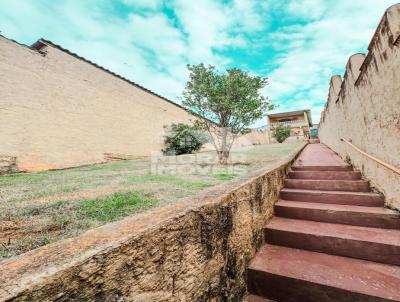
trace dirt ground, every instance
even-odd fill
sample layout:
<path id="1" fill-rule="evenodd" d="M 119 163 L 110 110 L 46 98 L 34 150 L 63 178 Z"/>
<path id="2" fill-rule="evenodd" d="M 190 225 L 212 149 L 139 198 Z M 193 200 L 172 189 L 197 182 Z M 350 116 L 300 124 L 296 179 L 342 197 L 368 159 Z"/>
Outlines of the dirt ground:
<path id="1" fill-rule="evenodd" d="M 303 143 L 296 142 L 290 143 L 254 146 L 233 150 L 230 163 L 226 168 L 217 165 L 215 153 L 207 152 L 190 155 L 146 158 L 138 160 L 120 161 L 56 171 L 7 175 L 0 176 L 0 260 L 17 255 L 41 246 L 65 238 L 74 237 L 89 229 L 178 199 L 195 194 L 202 190 L 231 180 L 244 174 L 272 164 L 295 151 Z"/>

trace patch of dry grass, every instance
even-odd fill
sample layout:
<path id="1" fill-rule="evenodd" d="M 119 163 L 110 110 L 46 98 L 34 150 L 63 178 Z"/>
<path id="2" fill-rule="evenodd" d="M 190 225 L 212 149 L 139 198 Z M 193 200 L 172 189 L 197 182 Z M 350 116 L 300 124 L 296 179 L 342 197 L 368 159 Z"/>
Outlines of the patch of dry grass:
<path id="1" fill-rule="evenodd" d="M 216 165 L 216 155 L 210 152 L 193 155 L 185 155 L 174 158 L 167 157 L 161 158 L 161 163 L 154 170 L 154 159 L 145 159 L 114 162 L 63 170 L 0 176 L 0 257 L 4 258 L 20 254 L 43 245 L 65 238 L 76 236 L 88 229 L 170 202 L 182 197 L 193 195 L 204 189 L 233 179 L 248 172 L 273 164 L 301 146 L 301 142 L 293 143 L 266 145 L 237 149 L 232 152 L 232 165 L 227 168 Z"/>

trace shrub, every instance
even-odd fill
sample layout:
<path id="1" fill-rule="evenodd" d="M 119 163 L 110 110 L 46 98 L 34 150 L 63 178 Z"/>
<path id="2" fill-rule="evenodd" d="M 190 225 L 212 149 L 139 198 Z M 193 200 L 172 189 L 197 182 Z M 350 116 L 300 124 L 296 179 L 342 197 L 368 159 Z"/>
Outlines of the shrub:
<path id="1" fill-rule="evenodd" d="M 291 129 L 291 127 L 289 126 L 282 125 L 280 124 L 274 128 L 273 137 L 280 143 L 284 142 L 290 135 Z"/>
<path id="2" fill-rule="evenodd" d="M 193 126 L 181 123 L 177 124 L 172 124 L 168 127 L 166 127 L 168 132 L 164 139 L 164 143 L 166 147 L 163 152 L 168 155 L 173 155 L 190 154 L 195 151 L 200 150 L 203 145 L 209 140 L 206 134 L 197 124 Z"/>

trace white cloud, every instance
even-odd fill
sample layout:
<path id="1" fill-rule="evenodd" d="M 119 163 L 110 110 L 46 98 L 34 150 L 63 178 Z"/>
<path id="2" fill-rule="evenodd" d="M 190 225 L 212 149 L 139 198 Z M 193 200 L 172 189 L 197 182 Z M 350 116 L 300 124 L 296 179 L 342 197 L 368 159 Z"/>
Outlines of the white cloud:
<path id="1" fill-rule="evenodd" d="M 174 3 L 173 8 L 184 31 L 187 36 L 187 39 L 189 50 L 188 56 L 192 62 L 208 62 L 211 64 L 218 64 L 223 60 L 214 54 L 213 50 L 215 48 L 221 48 L 234 42 L 227 33 L 227 29 L 229 25 L 229 17 L 224 13 L 223 6 L 213 1 L 205 0 L 200 0 L 195 2 L 183 0 L 175 0 Z"/>
<path id="2" fill-rule="evenodd" d="M 249 46 L 244 34 L 252 33 L 262 30 L 268 22 L 262 19 L 263 14 L 258 9 L 257 1 L 245 0 L 234 0 L 228 4 L 223 4 L 217 1 L 207 0 L 190 1 L 182 0 L 174 0 L 172 7 L 184 32 L 187 36 L 189 51 L 188 57 L 192 63 L 205 62 L 223 67 L 231 61 L 228 58 L 219 56 L 214 50 L 222 50 L 228 48 L 241 48 Z"/>
<path id="3" fill-rule="evenodd" d="M 171 71 L 176 69 L 177 64 L 184 65 L 187 60 L 188 47 L 182 33 L 172 25 L 170 21 L 164 14 L 159 13 L 145 16 L 134 14 L 129 15 L 129 23 L 127 27 L 130 38 L 137 48 L 142 49 L 143 57 L 149 57 L 148 59 L 153 61 L 153 63 L 158 62 L 155 67 L 159 66 L 160 69 L 167 69 L 171 74 Z"/>
<path id="4" fill-rule="evenodd" d="M 271 98 L 282 104 L 278 111 L 285 109 L 293 110 L 311 108 L 314 122 L 318 121 L 327 95 L 330 76 L 338 72 L 343 72 L 349 56 L 360 51 L 366 51 L 370 40 L 386 8 L 396 1 L 376 1 L 368 0 L 346 1 L 334 1 L 336 5 L 332 5 L 331 1 L 303 0 L 296 0 L 290 2 L 286 8 L 291 17 L 308 18 L 308 22 L 301 26 L 297 25 L 280 28 L 277 32 L 271 33 L 270 38 L 274 40 L 274 48 L 284 50 L 284 55 L 278 59 L 278 67 L 269 74 L 270 84 L 266 89 Z M 301 95 L 302 101 L 296 101 L 296 95 Z"/>
<path id="5" fill-rule="evenodd" d="M 239 60 L 258 52 L 262 53 L 257 66 L 253 68 L 252 73 L 268 69 L 270 84 L 264 92 L 280 105 L 279 111 L 301 109 L 312 106 L 314 121 L 318 120 L 320 111 L 326 98 L 330 76 L 335 73 L 342 72 L 349 56 L 355 52 L 364 51 L 385 9 L 397 1 L 377 0 L 300 0 L 278 1 L 232 0 L 228 2 L 205 0 L 190 1 L 186 0 L 123 0 L 127 10 L 122 17 L 115 13 L 114 2 L 104 0 L 64 1 L 27 0 L 23 1 L 2 0 L 0 15 L 0 28 L 6 36 L 30 44 L 40 37 L 46 38 L 173 100 L 180 96 L 187 77 L 186 64 L 206 63 L 216 65 L 220 70 L 233 65 L 251 69 L 247 59 Z M 275 53 L 272 60 L 269 56 L 271 52 Z M 167 14 L 163 8 L 176 15 Z"/>
<path id="6" fill-rule="evenodd" d="M 234 0 L 230 9 L 229 15 L 233 16 L 235 20 L 237 28 L 236 31 L 240 31 L 244 32 L 249 31 L 256 31 L 261 30 L 265 28 L 266 24 L 269 24 L 270 20 L 263 18 L 263 10 L 260 10 L 260 6 L 259 6 L 257 1 L 249 0 Z"/>
<path id="7" fill-rule="evenodd" d="M 197 1 L 175 0 L 164 3 L 160 0 L 122 0 L 131 10 L 122 18 L 109 13 L 114 10 L 112 1 L 40 1 L 28 0 L 20 3 L 4 0 L 0 14 L 0 26 L 6 35 L 21 42 L 32 43 L 39 37 L 43 37 L 56 43 L 161 94 L 176 100 L 180 96 L 187 77 L 186 63 L 195 64 L 201 62 L 215 65 L 222 69 L 232 61 L 227 57 L 219 54 L 218 51 L 234 48 L 236 49 L 245 47 L 247 42 L 243 33 L 262 29 L 262 23 L 254 1 L 246 0 L 235 0 L 227 5 L 211 0 L 201 0 Z M 160 9 L 165 5 L 176 14 L 176 19 L 172 19 Z"/>
<path id="8" fill-rule="evenodd" d="M 291 16 L 296 17 L 300 17 L 305 18 L 308 20 L 312 20 L 321 18 L 326 10 L 328 5 L 329 1 L 317 0 L 293 0 L 288 3 L 287 10 Z"/>
<path id="9" fill-rule="evenodd" d="M 127 5 L 134 7 L 138 9 L 148 9 L 155 10 L 159 8 L 162 4 L 162 1 L 160 0 L 123 0 L 123 2 Z"/>
<path id="10" fill-rule="evenodd" d="M 25 1 L 17 5 L 10 0 L 7 5 L 3 4 L 0 14 L 0 27 L 5 35 L 16 40 L 30 44 L 39 38 L 43 37 L 109 69 L 146 87 L 170 98 L 175 98 L 180 95 L 183 88 L 182 74 L 185 74 L 185 69 L 186 60 L 184 55 L 187 51 L 182 35 L 168 20 L 163 14 L 155 14 L 143 16 L 132 13 L 127 18 L 121 19 L 108 14 L 109 8 L 108 2 L 68 1 L 64 3 L 54 2 Z"/>

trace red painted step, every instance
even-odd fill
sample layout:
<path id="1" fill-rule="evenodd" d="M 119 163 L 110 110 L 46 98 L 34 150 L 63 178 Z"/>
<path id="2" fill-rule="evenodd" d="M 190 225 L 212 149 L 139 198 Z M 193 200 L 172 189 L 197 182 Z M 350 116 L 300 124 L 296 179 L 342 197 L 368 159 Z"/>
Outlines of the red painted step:
<path id="1" fill-rule="evenodd" d="M 400 230 L 385 229 L 345 225 L 284 218 L 278 217 L 274 217 L 267 225 L 265 229 L 265 234 L 266 242 L 272 244 L 308 250 L 318 252 L 361 259 L 389 264 L 400 265 Z"/>
<path id="2" fill-rule="evenodd" d="M 328 166 L 308 165 L 293 165 L 291 168 L 292 170 L 297 171 L 352 171 L 352 167 L 348 165 L 342 165 Z"/>
<path id="3" fill-rule="evenodd" d="M 363 192 L 367 192 L 370 190 L 368 182 L 363 180 L 315 180 L 293 179 L 285 179 L 285 188 L 300 189 L 316 190 L 335 191 L 342 191 Z"/>
<path id="4" fill-rule="evenodd" d="M 357 171 L 290 171 L 289 174 L 289 178 L 294 179 L 304 179 L 325 180 L 361 180 L 361 172 Z"/>
<path id="5" fill-rule="evenodd" d="M 384 197 L 378 194 L 369 192 L 368 182 L 361 179 L 361 173 L 353 170 L 334 152 L 322 144 L 313 144 L 305 147 L 293 166 L 288 178 L 285 182 L 285 188 L 281 190 L 281 199 L 274 206 L 275 216 L 264 228 L 264 236 L 267 243 L 256 255 L 247 271 L 248 275 L 248 289 L 255 299 L 266 298 L 282 302 L 291 302 L 388 301 L 400 301 L 400 213 L 384 208 Z"/>
<path id="6" fill-rule="evenodd" d="M 392 210 L 381 207 L 371 207 L 355 206 L 331 204 L 316 203 L 280 200 L 275 205 L 275 214 L 277 216 L 295 219 L 300 219 L 323 222 L 343 224 L 390 229 L 400 229 L 400 213 Z"/>
<path id="7" fill-rule="evenodd" d="M 400 267 L 355 259 L 271 245 L 264 245 L 251 262 L 247 274 L 248 289 L 251 294 L 283 302 L 336 302 L 340 301 L 349 302 L 377 302 L 400 301 Z"/>
<path id="8" fill-rule="evenodd" d="M 281 199 L 288 200 L 296 201 L 315 202 L 335 204 L 355 205 L 362 206 L 383 206 L 384 202 L 383 197 L 375 193 L 359 192 L 331 191 L 307 190 L 295 189 L 291 189 L 285 188 L 281 190 Z"/>

